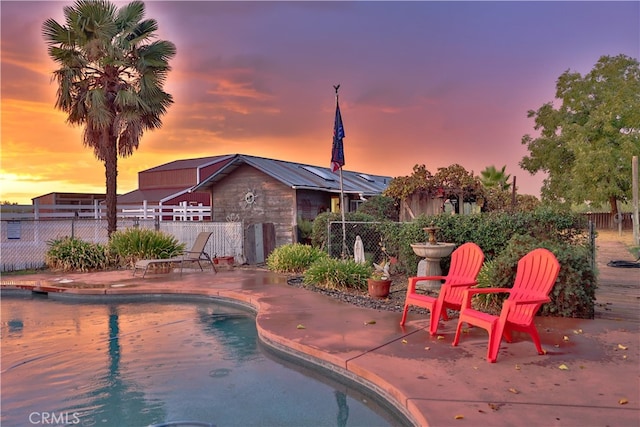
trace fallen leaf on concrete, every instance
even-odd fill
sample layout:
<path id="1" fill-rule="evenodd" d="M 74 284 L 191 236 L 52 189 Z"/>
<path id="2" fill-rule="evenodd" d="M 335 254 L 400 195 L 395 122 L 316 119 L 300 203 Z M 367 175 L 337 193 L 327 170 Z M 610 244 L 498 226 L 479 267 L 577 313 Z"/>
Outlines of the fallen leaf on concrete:
<path id="1" fill-rule="evenodd" d="M 498 411 L 502 405 L 492 404 L 494 403 L 488 403 L 488 406 L 494 411 Z"/>
<path id="2" fill-rule="evenodd" d="M 402 344 L 406 344 L 409 342 L 405 339 L 402 339 Z"/>
<path id="3" fill-rule="evenodd" d="M 430 350 L 430 347 L 425 347 L 425 350 Z"/>
<path id="4" fill-rule="evenodd" d="M 439 340 L 443 340 L 445 337 L 441 335 L 438 335 L 437 338 Z"/>
<path id="5" fill-rule="evenodd" d="M 304 325 L 300 324 L 298 324 L 296 328 L 299 329 L 306 329 Z"/>
<path id="6" fill-rule="evenodd" d="M 363 324 L 368 325 L 376 324 L 376 321 L 374 320 L 371 320 L 367 321 Z"/>
<path id="7" fill-rule="evenodd" d="M 627 402 L 629 401 L 625 398 L 620 399 L 618 402 L 621 406 L 622 405 L 629 403 Z"/>
<path id="8" fill-rule="evenodd" d="M 581 329 L 576 329 L 578 330 L 573 330 L 573 333 L 576 334 L 582 334 L 583 332 L 583 330 Z"/>
<path id="9" fill-rule="evenodd" d="M 629 348 L 626 346 L 624 346 L 620 344 L 618 344 L 618 348 L 622 350 L 626 350 Z"/>
<path id="10" fill-rule="evenodd" d="M 563 336 L 563 340 L 565 341 L 569 341 L 569 337 L 567 336 Z"/>
<path id="11" fill-rule="evenodd" d="M 520 370 L 521 369 L 519 365 L 516 364 L 515 367 L 516 370 Z"/>
<path id="12" fill-rule="evenodd" d="M 510 392 L 514 394 L 519 394 L 519 391 L 514 388 L 509 388 L 509 392 Z"/>
<path id="13" fill-rule="evenodd" d="M 459 420 L 464 419 L 464 416 L 462 415 L 455 415 L 454 419 Z"/>
<path id="14" fill-rule="evenodd" d="M 563 364 L 562 363 L 559 367 L 560 370 L 567 370 L 569 369 L 567 365 Z"/>

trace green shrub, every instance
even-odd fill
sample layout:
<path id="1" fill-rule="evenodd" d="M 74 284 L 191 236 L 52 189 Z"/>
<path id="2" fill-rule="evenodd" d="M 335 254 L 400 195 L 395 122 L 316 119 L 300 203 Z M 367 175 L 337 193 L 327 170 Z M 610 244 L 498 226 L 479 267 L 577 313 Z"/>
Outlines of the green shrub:
<path id="1" fill-rule="evenodd" d="M 503 252 L 492 260 L 484 263 L 478 278 L 479 287 L 511 288 L 515 279 L 517 264 L 521 257 L 537 247 L 543 247 L 554 253 L 561 266 L 558 279 L 550 294 L 551 302 L 542 306 L 539 314 L 549 316 L 588 318 L 594 318 L 596 279 L 596 275 L 589 261 L 588 249 L 584 246 L 570 244 L 566 242 L 548 240 L 540 241 L 531 236 L 515 235 L 508 243 Z M 507 294 L 492 294 L 474 296 L 474 306 L 494 314 L 499 313 L 501 305 Z"/>
<path id="2" fill-rule="evenodd" d="M 502 253 L 511 237 L 516 234 L 533 236 L 540 241 L 555 241 L 564 242 L 573 246 L 584 246 L 588 241 L 587 227 L 583 217 L 569 212 L 557 211 L 542 207 L 532 212 L 504 213 L 490 213 L 463 215 L 442 214 L 433 216 L 420 215 L 413 222 L 398 224 L 390 223 L 379 226 L 381 237 L 385 242 L 390 252 L 398 257 L 397 271 L 410 275 L 416 275 L 419 258 L 414 254 L 410 244 L 428 240 L 423 228 L 432 224 L 440 228 L 436 235 L 438 241 L 454 243 L 458 245 L 467 242 L 474 242 L 482 248 L 487 262 Z M 446 273 L 451 257 L 447 257 L 442 260 L 442 269 Z"/>
<path id="3" fill-rule="evenodd" d="M 358 206 L 357 212 L 360 213 L 370 215 L 379 220 L 388 220 L 397 222 L 399 219 L 399 210 L 397 205 L 392 197 L 389 197 L 380 195 L 378 196 L 374 196 Z"/>
<path id="4" fill-rule="evenodd" d="M 312 233 L 313 227 L 313 222 L 309 220 L 305 219 L 301 217 L 298 217 L 298 224 L 297 222 L 298 230 L 298 234 L 299 242 L 304 243 L 311 240 Z"/>
<path id="5" fill-rule="evenodd" d="M 317 261 L 310 266 L 304 273 L 303 279 L 305 284 L 312 284 L 320 288 L 343 290 L 348 289 L 367 290 L 367 278 L 372 274 L 372 268 L 368 265 L 357 263 L 352 260 L 340 260 L 333 258 L 326 257 Z"/>
<path id="6" fill-rule="evenodd" d="M 133 266 L 137 260 L 144 259 L 161 259 L 170 258 L 182 254 L 185 248 L 185 244 L 180 242 L 173 236 L 162 232 L 149 229 L 133 228 L 129 228 L 124 230 L 114 232 L 111 236 L 109 243 L 109 248 L 112 253 L 117 256 L 121 265 Z"/>
<path id="7" fill-rule="evenodd" d="M 45 262 L 48 267 L 54 270 L 69 271 L 87 271 L 107 268 L 110 264 L 108 250 L 104 245 L 82 241 L 82 240 L 72 237 L 65 237 L 60 239 L 56 239 L 46 242 L 49 247 L 45 255 Z"/>
<path id="8" fill-rule="evenodd" d="M 267 258 L 266 263 L 268 269 L 276 272 L 291 273 L 300 273 L 307 269 L 308 267 L 319 259 L 328 258 L 328 254 L 320 249 L 304 244 L 295 243 L 281 246 L 274 249 Z"/>

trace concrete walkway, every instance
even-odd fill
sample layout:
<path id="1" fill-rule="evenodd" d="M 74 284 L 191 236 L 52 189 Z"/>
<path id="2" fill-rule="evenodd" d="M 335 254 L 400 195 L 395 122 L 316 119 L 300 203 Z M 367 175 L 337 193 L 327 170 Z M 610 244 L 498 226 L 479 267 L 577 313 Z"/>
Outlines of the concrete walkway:
<path id="1" fill-rule="evenodd" d="M 554 318 L 539 318 L 537 323 L 546 355 L 539 356 L 528 336 L 515 334 L 515 343 L 503 343 L 497 363 L 486 363 L 487 333 L 477 327 L 464 334 L 458 347 L 451 347 L 456 321 L 443 322 L 437 337 L 429 337 L 428 318 L 411 314 L 405 327 L 399 326 L 400 314 L 355 307 L 316 293 L 289 286 L 284 276 L 263 271 L 243 269 L 218 272 L 191 272 L 183 274 L 149 275 L 144 279 L 132 276 L 130 271 L 71 274 L 41 274 L 3 278 L 2 289 L 38 289 L 51 292 L 64 291 L 64 296 L 162 293 L 195 294 L 233 300 L 257 309 L 256 322 L 260 338 L 269 345 L 304 358 L 357 380 L 380 393 L 408 416 L 416 426 L 640 426 L 640 347 L 637 291 L 640 282 L 637 269 L 615 269 L 602 267 L 610 258 L 623 259 L 617 248 L 601 244 L 598 259 L 601 286 L 598 292 L 598 303 L 605 304 L 595 320 Z M 614 300 L 615 293 L 621 293 L 624 297 Z"/>

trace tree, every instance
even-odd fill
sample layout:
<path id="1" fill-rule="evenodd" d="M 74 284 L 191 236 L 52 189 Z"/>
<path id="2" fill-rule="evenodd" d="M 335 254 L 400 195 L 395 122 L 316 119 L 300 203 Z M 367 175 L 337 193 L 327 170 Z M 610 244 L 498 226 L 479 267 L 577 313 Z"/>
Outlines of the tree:
<path id="1" fill-rule="evenodd" d="M 534 129 L 541 132 L 537 139 L 525 134 L 521 143 L 526 145 L 530 154 L 521 160 L 520 166 L 532 174 L 541 171 L 548 172 L 541 193 L 543 201 L 575 203 L 579 204 L 586 201 L 598 204 L 609 203 L 613 214 L 617 213 L 617 201 L 627 201 L 631 195 L 631 160 L 633 155 L 640 153 L 640 67 L 638 60 L 623 55 L 613 56 L 602 56 L 591 71 L 584 76 L 567 70 L 559 78 L 556 85 L 556 97 L 562 104 L 556 109 L 552 103 L 546 103 L 536 111 L 530 110 L 527 116 L 535 119 Z"/>
<path id="2" fill-rule="evenodd" d="M 479 177 L 474 176 L 473 172 L 468 172 L 465 168 L 458 164 L 449 165 L 451 166 L 438 168 L 438 172 L 433 176 L 437 187 L 443 189 L 445 199 L 454 198 L 457 200 L 461 195 L 464 202 L 471 202 L 475 201 L 480 197 L 484 197 L 484 190 Z"/>
<path id="3" fill-rule="evenodd" d="M 499 172 L 494 165 L 492 165 L 485 168 L 485 170 L 481 171 L 481 175 L 480 179 L 483 185 L 487 188 L 498 188 L 502 190 L 510 190 L 511 185 L 508 181 L 511 175 L 505 173 L 506 165 L 502 167 Z"/>
<path id="4" fill-rule="evenodd" d="M 117 227 L 116 205 L 117 201 L 117 157 L 128 157 L 137 149 L 144 131 L 162 127 L 161 117 L 173 102 L 172 96 L 162 90 L 170 69 L 168 61 L 176 55 L 175 45 L 169 41 L 153 40 L 158 26 L 154 19 L 144 19 L 145 5 L 140 1 L 134 1 L 118 9 L 107 0 L 78 0 L 71 6 L 64 6 L 65 26 L 49 18 L 43 23 L 42 32 L 48 47 L 48 54 L 60 67 L 52 74 L 58 85 L 55 107 L 69 114 L 66 121 L 73 126 L 84 126 L 83 144 L 93 149 L 95 155 L 105 166 L 108 233 L 110 237 Z"/>

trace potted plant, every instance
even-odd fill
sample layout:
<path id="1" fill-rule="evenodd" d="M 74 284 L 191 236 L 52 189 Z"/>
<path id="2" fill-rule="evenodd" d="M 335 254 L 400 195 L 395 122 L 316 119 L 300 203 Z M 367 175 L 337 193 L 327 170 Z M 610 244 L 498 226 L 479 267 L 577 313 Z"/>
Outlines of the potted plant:
<path id="1" fill-rule="evenodd" d="M 391 264 L 386 260 L 379 264 L 373 263 L 374 271 L 371 276 L 367 279 L 368 291 L 370 296 L 376 298 L 384 298 L 388 297 L 390 290 L 391 282 L 389 270 Z"/>

